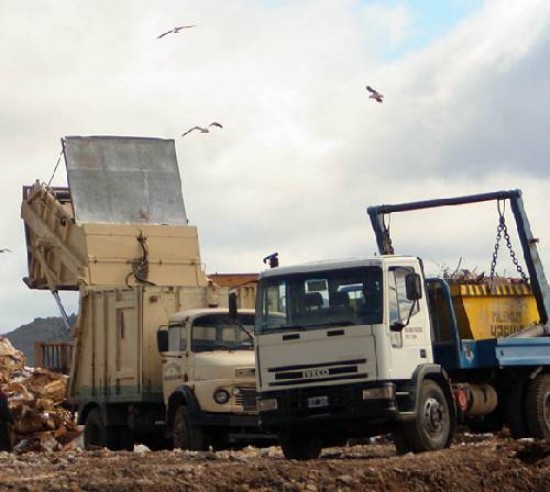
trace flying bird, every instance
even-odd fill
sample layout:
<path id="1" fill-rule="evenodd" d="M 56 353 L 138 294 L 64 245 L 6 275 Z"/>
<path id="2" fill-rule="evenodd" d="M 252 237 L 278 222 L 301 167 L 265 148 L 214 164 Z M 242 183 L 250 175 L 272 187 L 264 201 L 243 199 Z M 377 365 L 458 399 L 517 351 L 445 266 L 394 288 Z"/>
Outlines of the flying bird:
<path id="1" fill-rule="evenodd" d="M 176 34 L 180 32 L 181 30 L 189 28 L 195 27 L 195 25 L 184 25 L 182 26 L 178 26 L 157 36 L 157 39 L 160 39 L 167 35 L 172 33 Z"/>
<path id="2" fill-rule="evenodd" d="M 7 248 L 2 248 L 1 250 L 0 248 L 0 253 L 9 252 L 11 253 L 12 252 L 11 249 Z"/>
<path id="3" fill-rule="evenodd" d="M 209 128 L 213 126 L 220 127 L 218 128 L 223 128 L 222 124 L 218 122 L 215 121 L 211 123 L 206 127 L 195 126 L 191 128 L 185 132 L 181 135 L 182 137 L 196 130 L 197 130 L 201 133 L 208 133 L 210 132 Z"/>
<path id="4" fill-rule="evenodd" d="M 370 93 L 369 98 L 371 98 L 375 100 L 379 103 L 382 103 L 383 101 L 384 95 L 380 93 L 371 87 L 372 86 L 367 85 L 366 88 L 369 93 Z"/>

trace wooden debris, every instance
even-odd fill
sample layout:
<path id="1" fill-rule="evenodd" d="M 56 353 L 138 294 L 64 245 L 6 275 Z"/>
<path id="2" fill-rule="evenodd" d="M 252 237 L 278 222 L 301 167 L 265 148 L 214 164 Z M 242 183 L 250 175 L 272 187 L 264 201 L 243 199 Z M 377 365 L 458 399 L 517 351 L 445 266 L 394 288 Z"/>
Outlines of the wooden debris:
<path id="1" fill-rule="evenodd" d="M 80 435 L 74 415 L 63 407 L 66 398 L 67 376 L 42 368 L 26 367 L 24 354 L 13 347 L 8 339 L 0 336 L 0 386 L 7 393 L 10 409 L 14 418 L 14 423 L 12 427 L 12 439 L 15 450 L 20 452 L 31 451 L 54 451 L 66 448 L 75 439 Z"/>

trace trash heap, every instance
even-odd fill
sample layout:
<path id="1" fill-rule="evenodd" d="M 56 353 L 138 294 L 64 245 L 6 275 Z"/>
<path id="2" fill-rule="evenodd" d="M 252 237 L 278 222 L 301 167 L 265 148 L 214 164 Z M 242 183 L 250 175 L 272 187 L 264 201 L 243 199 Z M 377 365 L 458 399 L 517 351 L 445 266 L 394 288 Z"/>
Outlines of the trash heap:
<path id="1" fill-rule="evenodd" d="M 67 379 L 65 375 L 53 372 L 46 369 L 25 367 L 26 360 L 22 352 L 14 348 L 8 339 L 0 336 L 0 387 L 8 396 L 9 406 L 15 422 L 12 427 L 12 442 L 16 451 L 55 451 L 65 449 L 78 437 L 80 433 L 73 414 L 66 408 L 66 393 Z"/>

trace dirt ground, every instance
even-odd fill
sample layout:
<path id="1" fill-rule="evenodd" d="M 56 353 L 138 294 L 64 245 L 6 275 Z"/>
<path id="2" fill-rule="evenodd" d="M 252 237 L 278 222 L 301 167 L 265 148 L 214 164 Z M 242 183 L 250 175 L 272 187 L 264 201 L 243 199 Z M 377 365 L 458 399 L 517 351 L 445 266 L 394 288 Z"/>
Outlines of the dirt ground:
<path id="1" fill-rule="evenodd" d="M 417 455 L 396 456 L 393 445 L 383 438 L 372 444 L 325 449 L 320 459 L 304 462 L 286 460 L 278 447 L 262 449 L 249 448 L 239 451 L 201 452 L 175 451 L 152 452 L 138 445 L 133 452 L 114 452 L 106 450 L 83 451 L 78 448 L 61 452 L 0 454 L 0 490 L 35 491 L 81 490 L 92 491 L 233 491 L 450 491 L 515 491 L 550 491 L 550 442 L 527 440 L 515 441 L 505 437 L 459 435 L 450 449 Z"/>

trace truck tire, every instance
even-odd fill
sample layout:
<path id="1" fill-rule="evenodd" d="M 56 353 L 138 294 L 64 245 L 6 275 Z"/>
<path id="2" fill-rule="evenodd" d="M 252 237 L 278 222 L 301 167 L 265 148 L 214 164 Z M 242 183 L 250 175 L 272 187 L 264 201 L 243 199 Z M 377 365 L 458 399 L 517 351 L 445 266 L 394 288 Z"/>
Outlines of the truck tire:
<path id="1" fill-rule="evenodd" d="M 105 426 L 100 408 L 96 408 L 91 409 L 87 417 L 84 432 L 84 446 L 86 450 L 95 449 L 105 447 L 111 450 L 133 450 L 134 444 L 134 439 L 133 434 L 128 427 L 120 426 Z"/>
<path id="2" fill-rule="evenodd" d="M 320 455 L 322 448 L 322 443 L 319 437 L 299 435 L 288 431 L 280 434 L 280 442 L 285 458 L 299 460 L 304 460 L 317 459 Z"/>
<path id="3" fill-rule="evenodd" d="M 103 421 L 100 409 L 98 408 L 93 408 L 88 412 L 84 430 L 84 448 L 87 450 L 100 448 L 105 446 L 106 438 L 106 430 Z"/>
<path id="4" fill-rule="evenodd" d="M 530 437 L 541 439 L 546 439 L 550 437 L 550 374 L 540 374 L 530 382 L 527 388 L 525 406 L 526 404 L 526 419 Z"/>
<path id="5" fill-rule="evenodd" d="M 440 385 L 431 380 L 424 380 L 421 384 L 417 406 L 417 416 L 415 420 L 404 422 L 403 425 L 405 436 L 405 440 L 412 452 L 421 452 L 437 450 L 449 447 L 452 436 L 452 427 L 449 403 Z"/>
<path id="6" fill-rule="evenodd" d="M 506 394 L 504 404 L 505 421 L 510 432 L 511 438 L 518 439 L 528 437 L 529 433 L 527 428 L 525 400 L 526 392 L 524 383 L 518 381 L 518 384 L 511 388 L 508 388 Z"/>
<path id="7" fill-rule="evenodd" d="M 173 445 L 174 449 L 184 449 L 201 451 L 209 449 L 202 429 L 198 426 L 190 423 L 187 406 L 183 405 L 179 405 L 176 409 L 174 415 L 172 434 L 173 436 Z"/>

